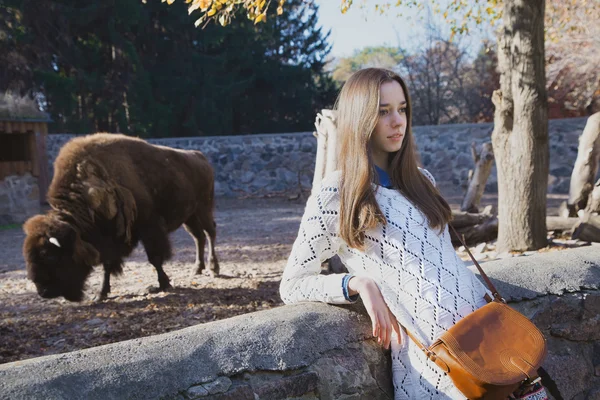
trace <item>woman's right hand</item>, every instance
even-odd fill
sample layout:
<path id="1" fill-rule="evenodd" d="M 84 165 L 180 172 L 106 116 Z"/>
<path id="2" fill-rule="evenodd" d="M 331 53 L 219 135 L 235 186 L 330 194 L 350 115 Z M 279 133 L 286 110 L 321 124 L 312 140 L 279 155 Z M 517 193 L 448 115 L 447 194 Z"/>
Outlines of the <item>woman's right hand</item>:
<path id="1" fill-rule="evenodd" d="M 359 294 L 362 300 L 367 312 L 371 318 L 373 331 L 373 336 L 378 337 L 378 343 L 382 344 L 384 348 L 388 349 L 392 338 L 392 331 L 396 332 L 398 343 L 400 343 L 401 338 L 399 325 L 395 317 L 388 307 L 384 300 L 378 287 L 373 279 L 366 277 L 352 277 L 348 282 L 348 290 L 350 295 Z"/>

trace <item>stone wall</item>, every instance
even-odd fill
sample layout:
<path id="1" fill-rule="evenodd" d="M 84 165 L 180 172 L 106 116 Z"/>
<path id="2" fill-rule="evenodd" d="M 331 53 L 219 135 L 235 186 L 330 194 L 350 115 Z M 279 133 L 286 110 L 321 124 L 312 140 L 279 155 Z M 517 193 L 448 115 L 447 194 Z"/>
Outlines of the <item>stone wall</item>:
<path id="1" fill-rule="evenodd" d="M 195 326 L 165 334 L 132 340 L 59 355 L 54 355 L 0 365 L 0 399 L 105 399 L 109 398 L 186 400 L 195 399 L 218 400 L 262 400 L 266 399 L 325 400 L 392 399 L 390 352 L 381 349 L 370 335 L 370 322 L 361 305 L 333 306 L 320 303 L 300 303 Z M 549 353 L 543 365 L 555 381 L 563 398 L 569 400 L 600 400 L 600 244 L 584 248 L 518 257 L 485 263 L 486 272 L 511 305 L 530 318 L 544 333 L 548 341 Z"/>
<path id="2" fill-rule="evenodd" d="M 292 194 L 310 190 L 312 183 L 316 150 L 316 141 L 311 132 L 301 132 L 303 133 L 233 136 L 151 139 L 151 143 L 182 149 L 200 150 L 208 157 L 215 170 L 216 180 L 215 191 L 217 196 L 233 197 L 251 195 L 258 196 L 270 194 Z M 76 135 L 55 134 L 48 136 L 47 144 L 50 176 L 54 173 L 52 164 L 61 146 Z"/>
<path id="3" fill-rule="evenodd" d="M 4 180 L 0 180 L 0 225 L 13 224 L 20 224 L 33 215 L 40 213 L 39 189 L 37 179 L 28 173 L 21 176 L 7 176 Z"/>
<path id="4" fill-rule="evenodd" d="M 150 142 L 178 148 L 200 150 L 211 160 L 216 172 L 216 192 L 218 196 L 237 196 L 275 194 L 296 195 L 300 190 L 309 191 L 312 183 L 316 150 L 316 139 L 310 132 L 283 134 L 154 139 Z M 472 141 L 478 144 L 490 141 L 493 123 L 481 123 L 414 127 L 414 132 L 424 167 L 434 175 L 442 192 L 447 195 L 462 194 L 467 183 L 468 170 L 474 167 L 470 149 Z M 550 159 L 549 193 L 568 193 L 571 172 L 577 155 L 578 138 L 585 126 L 586 118 L 550 120 L 549 125 Z M 49 163 L 53 162 L 61 146 L 74 135 L 54 134 L 48 136 L 47 146 Z M 496 171 L 494 167 L 486 188 L 487 192 L 497 192 Z M 50 175 L 54 171 L 50 164 Z"/>

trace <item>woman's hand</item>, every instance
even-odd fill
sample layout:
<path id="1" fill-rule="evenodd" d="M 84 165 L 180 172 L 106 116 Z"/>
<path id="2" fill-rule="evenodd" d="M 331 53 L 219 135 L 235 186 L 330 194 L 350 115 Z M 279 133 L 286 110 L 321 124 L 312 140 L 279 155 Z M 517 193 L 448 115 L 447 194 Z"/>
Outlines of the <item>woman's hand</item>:
<path id="1" fill-rule="evenodd" d="M 373 279 L 366 277 L 352 277 L 348 282 L 348 289 L 350 296 L 359 293 L 367 312 L 371 318 L 373 331 L 373 336 L 378 337 L 378 343 L 382 344 L 387 349 L 390 345 L 392 337 L 392 331 L 396 332 L 398 343 L 400 343 L 401 338 L 399 325 L 395 317 L 388 307 L 384 300 L 378 287 Z"/>

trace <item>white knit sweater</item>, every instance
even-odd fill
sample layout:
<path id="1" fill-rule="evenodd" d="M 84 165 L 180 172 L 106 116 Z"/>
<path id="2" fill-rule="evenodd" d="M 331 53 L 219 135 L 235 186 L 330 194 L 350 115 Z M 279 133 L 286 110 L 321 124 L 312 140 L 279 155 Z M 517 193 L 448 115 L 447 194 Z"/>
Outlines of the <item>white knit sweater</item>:
<path id="1" fill-rule="evenodd" d="M 350 273 L 356 276 L 367 276 L 375 280 L 388 306 L 402 326 L 409 330 L 427 346 L 459 320 L 485 304 L 486 289 L 456 254 L 451 242 L 447 227 L 441 232 L 429 227 L 425 215 L 397 190 L 374 185 L 377 202 L 387 221 L 386 226 L 378 226 L 366 233 L 364 252 L 351 248 L 338 237 L 339 219 L 339 172 L 335 172 L 323 180 L 320 188 L 308 200 L 297 238 L 282 277 L 280 293 L 285 304 L 303 301 L 318 301 L 336 304 L 349 303 L 342 290 L 342 280 L 345 274 L 320 275 L 322 261 L 338 254 Z M 465 399 L 448 378 L 435 364 L 430 362 L 402 330 L 401 345 L 392 339 L 392 359 L 395 399 Z M 434 178 L 425 170 L 421 170 L 434 183 Z"/>

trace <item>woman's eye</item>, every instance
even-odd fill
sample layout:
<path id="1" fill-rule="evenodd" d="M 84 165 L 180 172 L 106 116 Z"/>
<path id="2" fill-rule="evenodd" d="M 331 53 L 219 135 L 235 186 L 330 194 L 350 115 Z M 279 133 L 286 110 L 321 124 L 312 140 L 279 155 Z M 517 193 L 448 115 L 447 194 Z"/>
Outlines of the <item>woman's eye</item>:
<path id="1" fill-rule="evenodd" d="M 382 116 L 387 114 L 388 112 L 388 110 L 384 109 L 380 110 L 379 111 L 379 115 Z"/>
<path id="2" fill-rule="evenodd" d="M 400 108 L 399 111 L 399 112 L 403 114 L 404 113 L 406 113 L 407 109 L 406 107 L 402 107 L 404 108 Z"/>

